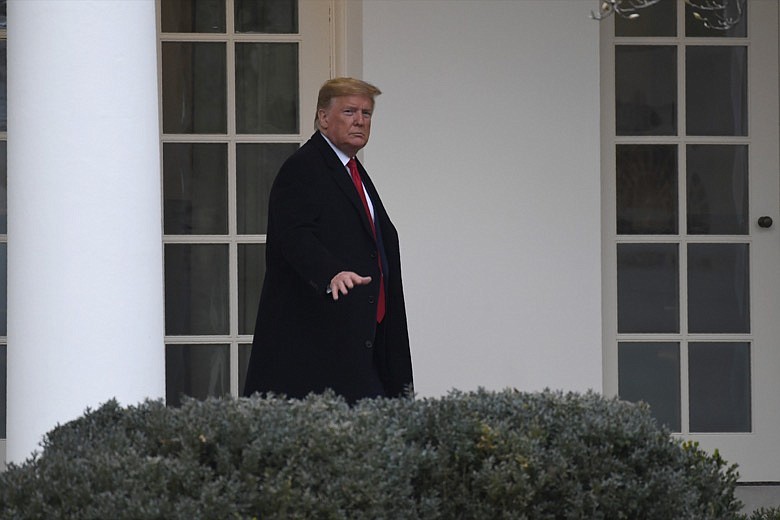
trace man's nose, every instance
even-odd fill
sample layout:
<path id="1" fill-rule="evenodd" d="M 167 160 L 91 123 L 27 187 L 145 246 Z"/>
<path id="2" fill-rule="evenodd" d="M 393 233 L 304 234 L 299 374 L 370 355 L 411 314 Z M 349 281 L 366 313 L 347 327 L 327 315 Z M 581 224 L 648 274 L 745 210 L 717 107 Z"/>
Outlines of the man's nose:
<path id="1" fill-rule="evenodd" d="M 363 113 L 359 112 L 357 112 L 354 118 L 354 123 L 358 125 L 361 125 L 365 123 L 365 117 Z"/>

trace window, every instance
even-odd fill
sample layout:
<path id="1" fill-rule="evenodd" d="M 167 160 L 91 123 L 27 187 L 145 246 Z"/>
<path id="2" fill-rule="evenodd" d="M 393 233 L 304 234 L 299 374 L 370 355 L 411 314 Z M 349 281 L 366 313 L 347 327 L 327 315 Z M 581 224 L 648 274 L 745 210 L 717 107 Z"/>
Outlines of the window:
<path id="1" fill-rule="evenodd" d="M 614 16 L 603 61 L 608 64 L 610 90 L 606 102 L 605 135 L 610 214 L 606 220 L 609 251 L 604 252 L 614 280 L 614 298 L 606 327 L 612 372 L 610 385 L 622 399 L 648 402 L 655 417 L 674 433 L 752 432 L 752 360 L 756 357 L 752 321 L 750 267 L 753 253 L 749 220 L 749 184 L 748 159 L 754 144 L 748 130 L 748 64 L 747 18 L 727 31 L 710 30 L 694 17 L 690 6 L 679 0 L 664 0 L 645 9 L 635 21 Z"/>
<path id="2" fill-rule="evenodd" d="M 263 279 L 268 191 L 281 164 L 310 135 L 317 89 L 330 75 L 330 19 L 328 2 L 297 0 L 160 0 L 158 5 L 162 146 L 162 169 L 166 344 L 166 396 L 168 404 L 177 405 L 183 395 L 198 397 L 240 395 L 250 351 L 258 300 Z"/>

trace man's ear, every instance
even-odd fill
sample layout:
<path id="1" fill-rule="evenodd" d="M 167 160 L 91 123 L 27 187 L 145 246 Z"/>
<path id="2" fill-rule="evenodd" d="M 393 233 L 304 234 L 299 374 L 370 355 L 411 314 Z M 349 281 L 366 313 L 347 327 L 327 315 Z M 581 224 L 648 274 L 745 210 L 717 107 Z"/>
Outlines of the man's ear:
<path id="1" fill-rule="evenodd" d="M 327 114 L 325 109 L 318 109 L 317 114 L 319 126 L 322 129 L 326 129 L 328 125 L 327 124 Z"/>

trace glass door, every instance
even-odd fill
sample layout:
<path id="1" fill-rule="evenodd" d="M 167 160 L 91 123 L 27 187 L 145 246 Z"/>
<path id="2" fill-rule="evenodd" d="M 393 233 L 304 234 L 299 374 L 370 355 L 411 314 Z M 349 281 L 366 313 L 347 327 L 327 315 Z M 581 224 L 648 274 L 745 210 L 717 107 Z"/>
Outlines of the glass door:
<path id="1" fill-rule="evenodd" d="M 615 17 L 602 26 L 603 122 L 605 304 L 604 311 L 605 359 L 605 390 L 626 400 L 648 402 L 654 416 L 671 430 L 721 452 L 727 460 L 739 463 L 743 480 L 780 480 L 780 473 L 771 444 L 777 441 L 780 422 L 773 400 L 780 396 L 780 389 L 770 367 L 780 368 L 780 333 L 776 309 L 780 308 L 780 240 L 776 223 L 780 201 L 778 168 L 777 1 L 753 1 L 741 22 L 727 30 L 708 28 L 683 0 L 664 0 L 641 11 L 638 20 Z"/>
<path id="2" fill-rule="evenodd" d="M 165 285 L 166 401 L 176 406 L 183 395 L 199 398 L 226 395 L 240 395 L 250 351 L 256 311 L 264 274 L 267 203 L 271 184 L 282 162 L 312 135 L 317 91 L 322 83 L 330 77 L 332 24 L 331 3 L 318 0 L 158 0 L 162 149 Z"/>

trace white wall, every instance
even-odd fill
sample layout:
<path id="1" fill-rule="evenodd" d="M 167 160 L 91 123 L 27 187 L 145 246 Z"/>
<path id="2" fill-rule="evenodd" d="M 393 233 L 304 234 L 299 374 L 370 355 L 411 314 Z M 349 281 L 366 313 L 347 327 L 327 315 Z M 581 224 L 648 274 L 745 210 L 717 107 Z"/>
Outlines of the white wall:
<path id="1" fill-rule="evenodd" d="M 440 395 L 452 388 L 468 390 L 481 386 L 491 389 L 602 389 L 600 245 L 599 74 L 598 24 L 587 16 L 595 4 L 581 0 L 366 0 L 363 4 L 363 77 L 381 88 L 370 144 L 365 151 L 365 162 L 400 233 L 416 385 L 420 395 Z"/>

